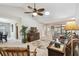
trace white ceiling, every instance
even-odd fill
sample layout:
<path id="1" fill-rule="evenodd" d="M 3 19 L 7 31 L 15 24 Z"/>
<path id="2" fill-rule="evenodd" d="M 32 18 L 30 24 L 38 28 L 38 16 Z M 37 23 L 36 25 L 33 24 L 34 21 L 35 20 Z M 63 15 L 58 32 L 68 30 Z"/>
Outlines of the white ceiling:
<path id="1" fill-rule="evenodd" d="M 45 11 L 49 11 L 50 12 L 50 15 L 47 16 L 45 15 L 41 17 L 41 16 L 32 17 L 36 20 L 42 23 L 54 23 L 54 22 L 62 21 L 68 19 L 68 18 L 76 17 L 77 19 L 79 19 L 79 4 L 78 3 L 36 3 L 37 8 L 45 8 Z M 0 14 L 4 13 L 5 14 L 6 13 L 6 15 L 10 12 L 11 13 L 14 14 L 13 16 L 15 16 L 15 17 L 21 17 L 21 15 L 23 15 L 23 14 L 25 15 L 24 13 L 25 11 L 32 11 L 27 8 L 26 6 L 30 5 L 30 6 L 33 6 L 33 3 L 4 3 L 4 4 L 3 3 L 0 3 Z M 9 12 L 7 14 L 8 8 L 9 8 Z M 16 8 L 12 11 L 12 8 Z M 5 10 L 3 11 L 3 9 L 2 8 L 5 8 Z M 16 14 L 14 14 L 14 11 Z M 7 10 L 6 12 L 5 10 Z M 31 16 L 30 14 L 29 16 Z M 11 8 L 11 10 L 10 9 Z M 16 12 L 16 11 L 18 11 Z M 19 12 L 17 13 L 17 12 Z M 2 10 L 1 9 L 2 9 Z M 4 13 L 5 12 L 5 13 Z M 13 13 L 12 12 L 13 12 Z"/>

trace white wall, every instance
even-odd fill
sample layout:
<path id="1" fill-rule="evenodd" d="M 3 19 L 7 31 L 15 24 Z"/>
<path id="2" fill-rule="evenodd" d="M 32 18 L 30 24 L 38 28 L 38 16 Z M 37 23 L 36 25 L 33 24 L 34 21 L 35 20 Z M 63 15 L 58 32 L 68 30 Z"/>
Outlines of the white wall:
<path id="1" fill-rule="evenodd" d="M 15 28 L 16 21 L 9 19 L 4 18 L 0 18 L 0 22 L 7 23 L 11 24 L 10 25 L 10 38 L 8 39 L 15 39 L 16 35 L 14 34 L 16 33 Z M 12 30 L 12 25 L 11 27 L 12 23 L 14 27 L 13 28 L 13 33 Z"/>

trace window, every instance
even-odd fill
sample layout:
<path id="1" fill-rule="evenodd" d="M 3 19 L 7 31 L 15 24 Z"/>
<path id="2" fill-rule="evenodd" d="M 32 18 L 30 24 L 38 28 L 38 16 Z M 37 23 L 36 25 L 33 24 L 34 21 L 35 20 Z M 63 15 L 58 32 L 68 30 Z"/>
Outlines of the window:
<path id="1" fill-rule="evenodd" d="M 3 34 L 7 34 L 9 38 L 10 36 L 10 24 L 8 23 L 4 23 L 0 22 L 0 32 L 3 32 Z"/>

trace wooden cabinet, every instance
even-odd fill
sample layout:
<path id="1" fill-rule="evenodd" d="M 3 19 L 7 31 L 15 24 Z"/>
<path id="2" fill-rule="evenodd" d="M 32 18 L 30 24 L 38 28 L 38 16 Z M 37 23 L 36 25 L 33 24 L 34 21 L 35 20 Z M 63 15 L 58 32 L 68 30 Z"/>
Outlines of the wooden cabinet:
<path id="1" fill-rule="evenodd" d="M 40 39 L 40 33 L 38 32 L 36 27 L 31 27 L 29 33 L 27 34 L 27 38 L 29 42 L 34 41 Z"/>
<path id="2" fill-rule="evenodd" d="M 28 33 L 27 36 L 29 42 L 36 40 L 37 40 L 41 37 L 39 37 L 39 33 Z"/>

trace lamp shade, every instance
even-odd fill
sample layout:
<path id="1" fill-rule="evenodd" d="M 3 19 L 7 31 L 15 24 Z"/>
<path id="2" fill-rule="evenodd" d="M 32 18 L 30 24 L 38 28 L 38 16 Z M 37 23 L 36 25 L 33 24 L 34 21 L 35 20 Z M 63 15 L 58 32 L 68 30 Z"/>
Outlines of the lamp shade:
<path id="1" fill-rule="evenodd" d="M 67 22 L 64 28 L 66 30 L 79 30 L 79 26 L 77 25 L 75 21 L 71 21 Z"/>

